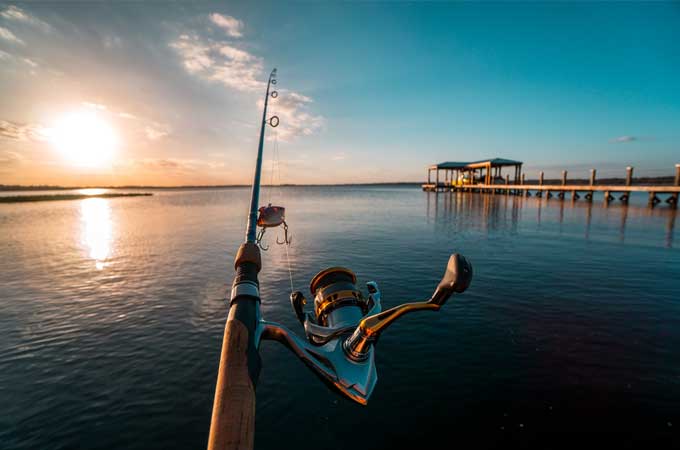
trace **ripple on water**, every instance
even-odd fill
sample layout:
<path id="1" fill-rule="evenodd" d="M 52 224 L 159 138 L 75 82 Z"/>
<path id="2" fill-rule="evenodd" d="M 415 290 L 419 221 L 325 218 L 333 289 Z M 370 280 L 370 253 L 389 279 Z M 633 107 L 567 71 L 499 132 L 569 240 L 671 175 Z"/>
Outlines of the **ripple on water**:
<path id="1" fill-rule="evenodd" d="M 336 187 L 330 188 L 284 187 L 293 243 L 290 252 L 294 288 L 306 291 L 310 278 L 321 268 L 340 264 L 355 269 L 361 283 L 376 279 L 383 290 L 384 308 L 430 295 L 451 252 L 460 251 L 474 263 L 475 277 L 468 293 L 452 298 L 440 313 L 406 316 L 382 336 L 377 361 L 380 380 L 368 408 L 359 408 L 333 394 L 281 345 L 266 341 L 261 348 L 263 367 L 258 388 L 257 441 L 258 448 L 345 448 L 356 444 L 356 430 L 375 429 L 381 433 L 362 433 L 362 444 L 368 448 L 434 444 L 442 434 L 464 436 L 476 431 L 480 445 L 517 433 L 629 430 L 636 437 L 667 438 L 680 398 L 680 307 L 675 300 L 680 289 L 680 258 L 674 212 L 666 208 L 647 209 L 638 197 L 627 207 L 478 195 L 432 195 L 413 188 Z M 3 296 L 0 317 L 0 447 L 22 449 L 103 448 L 193 448 L 205 446 L 235 251 L 242 237 L 248 189 L 160 191 L 152 197 L 0 206 L 0 284 Z M 261 283 L 263 316 L 303 333 L 289 306 L 290 282 L 284 250 L 274 244 L 264 257 Z"/>

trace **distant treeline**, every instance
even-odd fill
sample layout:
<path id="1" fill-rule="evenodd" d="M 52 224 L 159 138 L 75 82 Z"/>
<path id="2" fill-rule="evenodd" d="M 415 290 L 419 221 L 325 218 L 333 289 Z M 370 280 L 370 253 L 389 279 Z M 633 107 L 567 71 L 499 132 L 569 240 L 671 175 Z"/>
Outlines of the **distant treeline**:
<path id="1" fill-rule="evenodd" d="M 0 184 L 0 191 L 36 191 L 59 190 L 99 189 L 165 189 L 169 190 L 190 189 L 210 189 L 227 188 L 250 187 L 250 185 L 235 184 L 233 185 L 191 185 L 169 186 L 137 185 L 109 186 L 69 186 L 35 185 L 4 185 Z M 355 183 L 333 184 L 283 184 L 280 186 L 302 186 L 300 187 L 309 186 L 420 186 L 421 182 L 388 182 L 384 183 Z M 267 184 L 262 184 L 262 187 L 267 187 Z"/>
<path id="2" fill-rule="evenodd" d="M 105 194 L 88 195 L 84 194 L 70 194 L 36 195 L 4 196 L 0 196 L 0 203 L 16 203 L 33 202 L 54 201 L 75 200 L 95 198 L 108 198 L 129 197 L 150 196 L 154 195 L 151 193 L 109 193 Z"/>
<path id="3" fill-rule="evenodd" d="M 193 185 L 171 186 L 135 185 L 115 186 L 71 186 L 31 185 L 27 186 L 21 185 L 4 185 L 0 184 L 0 191 L 35 191 L 58 190 L 97 189 L 159 189 L 170 190 L 193 189 L 212 189 L 229 188 L 248 187 L 251 185 Z M 328 184 L 282 184 L 282 186 L 298 187 L 350 186 L 420 186 L 423 182 L 384 182 L 382 183 L 350 183 Z M 660 177 L 633 177 L 633 184 L 642 185 L 673 185 L 674 181 L 674 176 L 662 176 Z M 625 185 L 625 178 L 598 178 L 595 184 L 620 185 Z M 566 184 L 570 185 L 589 184 L 589 179 L 585 178 L 579 179 L 568 179 Z M 554 179 L 545 179 L 543 184 L 561 184 L 561 178 Z M 525 180 L 525 184 L 539 184 L 537 179 Z M 269 186 L 262 184 L 263 187 Z"/>

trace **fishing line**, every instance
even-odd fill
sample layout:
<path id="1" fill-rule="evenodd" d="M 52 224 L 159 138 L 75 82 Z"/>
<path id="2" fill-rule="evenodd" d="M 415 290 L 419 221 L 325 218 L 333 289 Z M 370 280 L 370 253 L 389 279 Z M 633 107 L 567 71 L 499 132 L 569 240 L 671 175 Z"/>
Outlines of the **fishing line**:
<path id="1" fill-rule="evenodd" d="M 295 291 L 294 287 L 292 270 L 290 260 L 288 246 L 289 248 L 289 245 L 285 245 L 286 258 L 289 275 L 291 291 L 291 295 Z"/>
<path id="2" fill-rule="evenodd" d="M 281 181 L 281 173 L 280 156 L 278 136 L 278 132 L 277 128 L 274 128 L 274 150 L 273 152 L 274 158 L 272 162 L 272 175 L 271 173 L 272 183 L 272 191 L 274 187 L 273 183 L 274 177 L 274 161 L 276 164 L 276 174 L 278 195 L 285 205 L 285 201 Z M 286 259 L 291 290 L 291 295 L 294 291 L 294 286 L 292 269 L 289 252 L 290 241 L 287 232 L 287 224 L 284 223 L 286 233 L 285 246 Z"/>
<path id="3" fill-rule="evenodd" d="M 272 156 L 270 178 L 268 193 L 268 202 L 271 206 L 271 200 L 276 187 L 278 197 L 284 205 L 285 203 L 281 179 L 281 170 L 280 153 L 278 135 L 278 127 L 273 127 L 272 133 L 274 142 Z M 284 220 L 285 238 L 283 244 L 284 244 L 286 257 L 286 263 L 288 271 L 291 291 L 291 295 L 294 291 L 294 286 L 292 268 L 289 252 L 290 240 L 288 233 L 288 227 Z M 272 115 L 277 117 L 276 105 L 275 101 L 272 106 Z M 278 95 L 272 97 L 277 99 Z M 277 237 L 277 244 L 279 242 Z"/>

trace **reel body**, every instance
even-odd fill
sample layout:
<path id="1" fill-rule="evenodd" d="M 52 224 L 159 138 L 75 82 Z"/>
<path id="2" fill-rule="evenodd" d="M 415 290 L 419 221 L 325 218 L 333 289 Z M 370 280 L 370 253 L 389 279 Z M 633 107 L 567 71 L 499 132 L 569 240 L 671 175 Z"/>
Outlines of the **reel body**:
<path id="1" fill-rule="evenodd" d="M 364 295 L 356 285 L 356 276 L 351 270 L 340 267 L 331 267 L 320 272 L 310 281 L 310 292 L 313 297 L 313 311 L 305 311 L 307 300 L 300 291 L 293 292 L 290 297 L 292 307 L 305 332 L 306 339 L 299 337 L 283 325 L 260 319 L 255 338 L 256 346 L 263 339 L 277 340 L 286 346 L 326 383 L 345 396 L 363 405 L 367 403 L 377 381 L 375 361 L 375 346 L 380 335 L 389 325 L 404 314 L 421 310 L 438 310 L 454 292 L 463 293 L 469 285 L 472 277 L 472 267 L 462 255 L 455 254 L 450 257 L 445 274 L 432 296 L 426 301 L 406 303 L 382 312 L 381 294 L 376 282 L 367 282 L 368 295 Z"/>

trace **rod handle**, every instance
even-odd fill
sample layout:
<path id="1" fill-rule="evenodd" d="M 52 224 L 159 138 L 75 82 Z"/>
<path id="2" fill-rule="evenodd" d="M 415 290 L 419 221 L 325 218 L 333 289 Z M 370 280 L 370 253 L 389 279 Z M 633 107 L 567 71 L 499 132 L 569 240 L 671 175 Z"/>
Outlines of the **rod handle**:
<path id="1" fill-rule="evenodd" d="M 208 443 L 207 450 L 252 450 L 254 443 L 256 394 L 255 385 L 259 374 L 260 362 L 259 355 L 254 347 L 255 315 L 254 307 L 257 301 L 251 298 L 239 298 L 232 303 L 225 328 Z"/>

